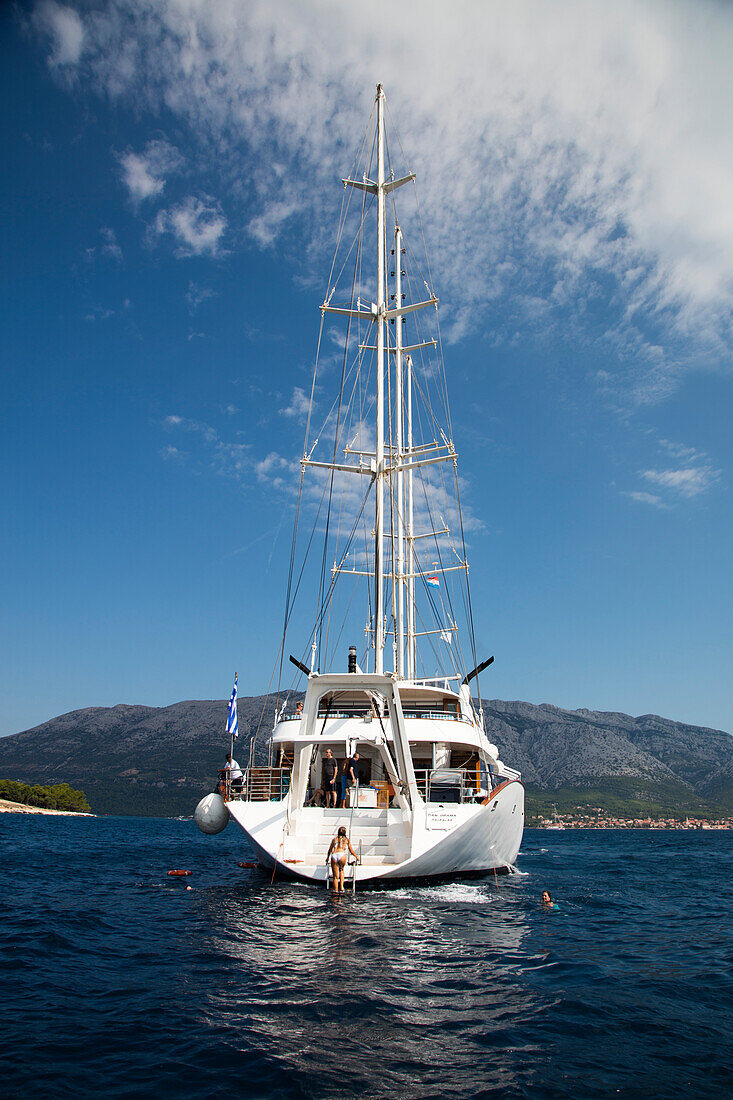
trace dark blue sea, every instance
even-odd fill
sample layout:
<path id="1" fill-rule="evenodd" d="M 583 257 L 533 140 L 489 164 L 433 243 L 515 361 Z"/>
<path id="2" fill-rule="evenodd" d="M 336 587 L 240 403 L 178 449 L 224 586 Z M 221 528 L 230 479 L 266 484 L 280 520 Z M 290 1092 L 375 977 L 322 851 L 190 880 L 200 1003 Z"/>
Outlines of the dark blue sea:
<path id="1" fill-rule="evenodd" d="M 729 1097 L 733 1089 L 733 844 L 730 832 L 526 831 L 518 875 L 335 896 L 236 866 L 250 855 L 234 823 L 219 837 L 204 838 L 190 821 L 5 815 L 0 818 L 0 1093 L 4 1098 L 46 1094 L 56 1097 L 503 1097 Z M 538 903 L 543 888 L 551 890 L 560 907 L 548 912 Z M 194 872 L 188 880 L 170 880 L 165 871 L 180 867 Z"/>

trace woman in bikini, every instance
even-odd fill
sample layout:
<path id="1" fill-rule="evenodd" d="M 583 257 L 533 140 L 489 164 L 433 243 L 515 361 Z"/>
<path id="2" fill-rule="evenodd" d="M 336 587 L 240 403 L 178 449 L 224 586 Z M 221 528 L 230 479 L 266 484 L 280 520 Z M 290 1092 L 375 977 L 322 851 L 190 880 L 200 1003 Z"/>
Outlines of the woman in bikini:
<path id="1" fill-rule="evenodd" d="M 335 892 L 344 891 L 344 874 L 349 852 L 355 859 L 359 859 L 350 842 L 345 827 L 341 825 L 336 836 L 332 839 L 326 859 L 326 866 L 330 860 L 332 872 Z"/>

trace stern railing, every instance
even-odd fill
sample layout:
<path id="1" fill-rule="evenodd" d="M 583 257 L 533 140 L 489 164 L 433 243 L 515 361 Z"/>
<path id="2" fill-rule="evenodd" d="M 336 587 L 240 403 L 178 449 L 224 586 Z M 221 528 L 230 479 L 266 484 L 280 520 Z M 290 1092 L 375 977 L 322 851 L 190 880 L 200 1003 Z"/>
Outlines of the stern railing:
<path id="1" fill-rule="evenodd" d="M 235 780 L 228 783 L 227 800 L 262 801 L 279 801 L 287 795 L 290 788 L 291 774 L 291 768 L 263 767 L 249 767 L 242 777 L 241 785 Z"/>
<path id="2" fill-rule="evenodd" d="M 426 803 L 473 803 L 486 797 L 487 791 L 481 786 L 481 779 L 475 768 L 416 769 L 415 774 L 418 792 Z"/>

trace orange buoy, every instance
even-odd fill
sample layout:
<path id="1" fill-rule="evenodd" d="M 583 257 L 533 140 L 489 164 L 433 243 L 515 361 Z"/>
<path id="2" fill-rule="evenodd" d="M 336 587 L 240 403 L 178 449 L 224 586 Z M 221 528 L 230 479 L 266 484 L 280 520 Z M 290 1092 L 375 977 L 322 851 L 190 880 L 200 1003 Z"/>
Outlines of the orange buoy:
<path id="1" fill-rule="evenodd" d="M 241 868 L 245 868 L 249 869 L 256 868 L 257 864 L 254 862 L 239 862 L 238 865 Z"/>
<path id="2" fill-rule="evenodd" d="M 193 873 L 187 870 L 175 869 L 173 870 L 169 870 L 166 874 L 170 877 L 187 877 Z"/>

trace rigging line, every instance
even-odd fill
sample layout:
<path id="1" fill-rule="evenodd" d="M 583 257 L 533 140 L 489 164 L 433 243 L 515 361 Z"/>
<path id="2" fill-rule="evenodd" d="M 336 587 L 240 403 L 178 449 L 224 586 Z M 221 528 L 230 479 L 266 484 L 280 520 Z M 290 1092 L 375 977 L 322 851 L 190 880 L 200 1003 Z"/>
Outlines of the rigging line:
<path id="1" fill-rule="evenodd" d="M 338 572 L 346 558 L 350 549 L 353 538 L 365 508 L 372 487 L 371 482 L 365 494 L 361 507 L 352 527 L 344 552 L 339 562 L 337 569 L 333 574 L 329 587 L 318 613 L 315 625 L 309 636 L 309 642 L 315 635 L 321 625 L 327 602 L 329 601 L 338 576 Z"/>
<path id="2" fill-rule="evenodd" d="M 355 578 L 352 590 L 352 593 L 346 608 L 339 633 L 339 634 L 334 644 L 333 653 L 334 657 L 337 652 L 348 618 L 349 614 L 358 586 L 358 578 Z"/>
<path id="3" fill-rule="evenodd" d="M 347 442 L 350 438 L 354 396 L 359 385 L 361 352 L 359 345 L 362 342 L 357 339 L 357 350 L 353 365 L 354 375 L 352 387 L 346 405 L 346 410 L 344 415 L 347 426 Z M 340 545 L 342 525 L 348 504 L 349 493 L 344 485 L 344 490 L 341 495 L 341 499 L 336 536 L 336 546 Z M 361 268 L 363 249 L 363 219 L 360 227 L 358 247 L 355 259 L 355 279 L 358 279 L 358 272 Z M 327 629 L 326 650 L 326 659 L 328 655 L 328 631 Z M 345 347 L 348 347 L 348 336 Z M 371 322 L 368 330 L 371 331 Z"/>
<path id="4" fill-rule="evenodd" d="M 451 629 L 451 634 L 455 635 L 458 648 L 458 660 L 451 644 L 449 646 L 449 658 L 447 662 L 457 675 L 461 675 L 461 667 L 465 675 L 465 664 L 460 643 L 460 631 Z M 446 662 L 445 655 L 446 651 L 441 649 L 439 654 L 432 635 L 428 633 L 428 641 L 439 666 L 444 666 Z M 434 619 L 440 626 L 440 620 L 434 598 L 423 577 L 423 585 L 433 612 Z M 420 621 L 421 625 L 427 628 L 427 624 L 416 606 L 415 612 Z M 452 616 L 452 621 L 455 621 L 455 616 Z"/>
<path id="5" fill-rule="evenodd" d="M 436 323 L 438 331 L 438 337 L 439 355 L 442 367 L 442 374 L 443 384 L 446 396 L 445 402 L 448 421 L 448 426 L 452 437 L 452 423 L 450 417 L 450 411 L 447 399 L 447 383 L 445 377 L 445 369 L 439 318 L 437 308 L 436 310 Z M 422 217 L 416 187 L 415 190 L 415 198 L 419 222 L 423 243 L 430 286 L 433 287 L 433 282 Z"/>
<path id="6" fill-rule="evenodd" d="M 448 578 L 444 572 L 445 593 L 448 603 L 448 614 L 450 618 L 450 623 L 453 624 L 457 622 L 457 618 L 453 604 L 452 592 Z M 440 561 L 440 567 L 443 571 L 445 569 L 438 541 L 438 535 L 434 525 L 431 509 L 429 503 L 427 503 L 427 511 L 432 525 L 433 537 L 436 543 L 436 552 L 438 553 Z M 463 655 L 460 632 L 459 630 L 451 628 L 451 633 L 456 635 L 458 652 L 459 666 L 463 668 L 464 674 L 467 666 Z M 444 629 L 444 625 L 438 612 L 437 604 L 433 603 L 433 607 L 435 614 L 436 623 L 442 629 Z M 421 481 L 423 484 L 423 492 L 427 502 L 427 491 L 421 476 Z M 423 572 L 428 573 L 428 563 L 425 559 Z M 416 551 L 416 560 L 420 565 L 420 555 Z M 454 665 L 455 671 L 458 672 L 459 668 Z M 432 601 L 432 591 L 430 591 L 430 597 Z M 403 515 L 403 523 L 406 522 Z M 468 614 L 466 614 L 466 620 L 468 620 Z M 445 613 L 445 606 L 442 611 Z M 462 585 L 460 590 L 463 591 Z"/>
<path id="7" fill-rule="evenodd" d="M 424 575 L 421 579 L 425 593 L 426 594 L 433 613 L 433 619 L 440 629 L 444 630 L 446 628 L 441 624 L 439 612 L 430 588 L 427 583 Z M 455 653 L 451 645 L 449 648 L 449 658 L 447 662 L 455 673 L 460 675 L 460 667 L 456 660 Z M 427 632 L 426 636 L 429 644 L 433 650 L 439 664 L 445 664 L 445 651 L 441 651 L 444 657 L 439 657 L 433 640 L 434 635 Z M 416 605 L 415 613 L 420 620 L 420 623 L 427 628 L 428 624 L 423 618 Z M 461 641 L 458 632 L 454 631 L 458 640 Z M 427 568 L 422 571 L 427 574 Z M 459 660 L 461 660 L 460 655 L 459 651 Z"/>
<path id="8" fill-rule="evenodd" d="M 423 561 L 420 553 L 416 550 L 415 555 L 416 564 L 422 567 L 422 573 L 421 580 L 431 608 L 433 612 L 435 623 L 442 628 L 440 617 L 433 593 L 427 583 L 426 578 L 428 571 L 428 563 L 427 556 Z M 435 549 L 439 556 L 442 569 L 442 563 L 438 543 L 437 533 L 433 516 L 427 497 L 424 478 L 420 476 L 420 482 L 423 486 L 423 493 L 426 499 L 426 505 L 427 515 L 436 545 Z M 448 582 L 444 572 L 444 578 L 451 617 L 451 621 L 455 621 L 457 616 L 453 612 Z M 451 646 L 450 657 L 450 663 L 455 672 L 459 672 L 453 651 Z M 460 662 L 463 663 L 460 642 L 460 635 L 457 631 L 457 638 Z M 430 645 L 435 649 L 431 640 Z"/>
<path id="9" fill-rule="evenodd" d="M 340 270 L 336 283 L 339 280 L 346 266 L 347 261 L 353 250 L 354 245 L 358 243 L 357 260 L 360 269 L 361 260 L 360 255 L 364 224 L 366 219 L 366 215 L 373 202 L 373 197 L 366 192 L 362 192 L 362 208 L 359 226 L 355 234 L 351 245 Z M 335 399 L 322 425 L 322 431 L 336 403 Z M 374 144 L 376 141 L 376 130 L 372 145 L 372 150 L 370 156 L 370 167 L 374 151 Z M 351 303 L 353 306 L 353 291 L 354 285 L 352 279 L 352 286 Z M 329 278 L 329 290 L 331 283 L 331 275 Z M 332 275 L 334 265 L 332 263 Z M 368 207 L 364 204 L 369 203 Z"/>
<path id="10" fill-rule="evenodd" d="M 290 599 L 294 566 L 296 545 L 303 486 L 304 470 L 301 466 L 296 506 L 296 510 L 290 556 L 283 623 L 283 628 L 278 679 L 278 704 L 282 676 L 283 658 L 288 619 L 290 607 Z"/>
<path id="11" fill-rule="evenodd" d="M 336 242 L 328 278 L 326 295 L 330 292 L 333 281 L 333 275 L 352 197 L 352 189 L 345 187 L 341 202 L 341 209 Z M 317 370 L 325 318 L 322 312 L 316 353 L 305 439 L 305 453 L 307 453 L 308 436 L 312 412 Z M 349 249 L 337 277 L 336 282 L 340 279 L 356 240 L 361 236 L 364 218 L 364 197 L 366 193 L 362 192 L 362 207 L 361 224 Z M 371 114 L 366 126 L 363 137 L 352 166 L 357 165 L 360 159 L 369 133 L 375 108 L 373 106 Z"/>
<path id="12" fill-rule="evenodd" d="M 443 654 L 436 647 L 433 634 L 428 633 L 424 635 L 435 659 L 435 664 L 438 670 L 442 667 L 445 667 L 445 659 Z M 429 624 L 420 613 L 419 609 L 416 606 L 415 613 L 418 621 L 418 625 L 427 629 Z M 430 675 L 427 671 L 427 666 L 422 658 L 422 654 L 418 653 L 422 661 L 423 671 Z M 450 665 L 456 674 L 461 675 L 451 660 Z"/>
<path id="13" fill-rule="evenodd" d="M 433 533 L 433 539 L 435 543 L 435 551 L 438 557 L 441 569 L 444 573 L 445 587 L 445 591 L 451 622 L 457 622 L 454 608 L 450 583 L 446 576 L 442 550 L 433 519 L 432 510 L 429 503 L 425 482 L 425 479 L 421 476 L 420 478 Z M 457 639 L 458 657 L 465 675 L 466 667 L 462 651 L 460 633 L 457 632 Z"/>
<path id="14" fill-rule="evenodd" d="M 364 220 L 371 209 L 375 200 L 373 195 L 362 192 L 363 197 L 362 204 L 369 203 L 365 207 L 362 219 L 362 223 L 357 230 L 346 254 L 341 267 L 334 281 L 329 281 L 327 292 L 328 295 L 336 288 L 342 276 L 352 252 L 361 234 Z"/>
<path id="15" fill-rule="evenodd" d="M 309 635 L 304 649 L 301 655 L 305 659 L 305 657 L 319 627 L 319 622 L 325 612 L 326 601 L 330 599 L 336 580 L 338 574 L 334 573 L 329 589 L 324 598 L 324 603 L 320 609 L 315 624 Z M 346 547 L 338 566 L 339 570 L 348 555 L 356 531 L 364 511 L 371 489 L 371 483 L 365 494 L 361 507 L 352 527 Z M 305 561 L 298 582 L 298 587 L 302 578 Z M 314 530 L 311 535 L 311 541 L 315 530 L 314 524 Z M 325 496 L 325 486 L 323 495 Z"/>
<path id="16" fill-rule="evenodd" d="M 366 199 L 366 193 L 362 193 L 362 212 L 360 224 L 346 258 L 339 273 L 339 279 L 345 268 L 346 263 L 355 243 L 358 241 L 359 247 L 357 254 L 357 261 L 360 266 L 361 241 L 363 236 L 363 230 L 366 214 L 364 208 L 364 203 Z M 325 320 L 325 313 L 322 313 L 316 359 L 316 370 L 317 368 Z M 324 430 L 330 416 L 338 400 L 338 396 L 332 403 L 321 425 L 321 433 Z M 311 405 L 312 403 L 315 386 L 315 369 L 311 395 Z M 353 279 L 352 286 L 351 304 L 353 307 Z M 311 407 L 309 407 L 309 416 L 308 423 L 310 426 Z M 358 354 L 353 366 L 356 367 L 358 363 Z M 306 454 L 307 452 L 307 435 L 306 437 Z"/>
<path id="17" fill-rule="evenodd" d="M 427 511 L 431 526 L 435 546 L 435 550 L 439 560 L 441 570 L 444 570 L 442 554 L 426 489 L 424 477 L 422 475 L 422 471 L 418 471 L 425 501 Z M 455 615 L 450 594 L 450 587 L 446 582 L 445 589 L 448 602 L 451 621 L 456 621 Z M 437 613 L 437 608 L 431 594 L 430 599 L 436 614 L 436 619 L 439 624 L 440 619 Z M 455 672 L 459 671 L 454 664 Z M 460 636 L 458 642 L 460 651 Z M 462 662 L 462 656 L 459 652 L 459 656 Z M 424 577 L 423 582 L 427 587 Z"/>
<path id="18" fill-rule="evenodd" d="M 325 315 L 322 314 L 320 323 L 312 380 L 311 390 L 305 430 L 304 443 L 304 448 L 303 453 L 305 457 L 308 453 L 308 448 L 310 428 L 314 403 L 314 397 L 320 354 L 324 325 Z"/>
<path id="19" fill-rule="evenodd" d="M 470 637 L 474 666 L 477 662 L 474 621 L 472 607 L 471 592 L 468 575 L 466 573 L 466 592 L 468 604 L 468 613 Z M 464 562 L 466 559 L 466 546 L 460 494 L 458 492 L 457 497 L 463 554 Z M 480 703 L 480 686 L 477 684 L 479 692 L 479 705 Z"/>
<path id="20" fill-rule="evenodd" d="M 435 378 L 437 395 L 444 414 L 446 426 L 452 435 L 451 419 L 445 377 L 445 370 L 437 306 L 435 310 L 437 333 L 436 347 L 437 353 L 435 367 L 430 366 L 430 371 L 425 365 L 425 349 L 420 349 L 420 358 L 426 379 Z M 419 258 L 414 251 L 407 235 L 403 233 L 403 239 L 410 261 L 414 263 L 426 286 L 428 285 L 421 267 Z M 409 269 L 410 265 L 406 263 L 406 274 L 411 297 L 415 296 L 412 276 Z M 414 320 L 418 334 L 421 330 L 422 324 L 420 315 L 415 315 Z"/>
<path id="21" fill-rule="evenodd" d="M 315 434 L 316 441 L 319 441 L 321 437 L 326 431 L 330 419 L 337 408 L 339 403 L 339 396 L 337 395 L 332 402 L 320 423 L 319 427 Z M 351 378 L 353 371 L 354 379 L 358 373 L 358 352 L 349 368 L 345 378 L 345 382 Z M 308 457 L 307 449 L 305 453 Z"/>
<path id="22" fill-rule="evenodd" d="M 344 349 L 339 397 L 339 401 L 334 438 L 333 461 L 335 466 L 339 440 L 339 432 L 343 402 L 345 378 L 348 359 L 348 351 L 351 329 L 352 318 L 350 315 L 347 322 L 346 343 Z M 323 590 L 325 582 L 325 571 L 327 567 L 328 545 L 335 471 L 331 470 L 328 505 L 321 574 L 321 599 L 323 595 Z M 359 248 L 355 260 L 350 302 L 353 308 L 357 277 L 359 253 Z M 321 659 L 323 636 L 322 638 L 322 626 L 319 632 L 318 645 L 319 663 Z M 326 649 L 327 651 L 330 626 L 330 605 L 326 629 Z M 364 219 L 364 209 L 367 192 L 362 192 L 364 198 L 362 202 L 362 227 Z M 324 654 L 324 665 L 327 654 Z"/>
<path id="23" fill-rule="evenodd" d="M 279 652 L 276 658 L 263 705 L 255 732 L 252 738 L 254 742 L 259 734 L 268 700 L 269 690 L 279 663 L 279 674 L 277 700 L 279 706 L 280 685 L 282 673 L 285 643 L 287 628 L 300 585 L 310 549 L 316 529 L 325 491 L 325 486 L 316 514 L 295 590 L 292 596 L 292 601 L 286 607 L 286 617 Z M 292 694 L 292 681 L 291 686 L 286 695 Z M 292 582 L 289 577 L 289 587 Z M 301 474 L 301 488 L 303 479 Z M 254 751 L 253 745 L 250 752 Z"/>
<path id="24" fill-rule="evenodd" d="M 342 196 L 337 241 L 328 280 L 328 291 L 330 289 L 340 242 L 353 193 L 352 189 L 344 186 L 344 192 Z M 350 169 L 348 178 L 355 174 L 370 132 L 374 115 L 375 107 L 373 106 L 362 137 Z M 344 202 L 347 206 L 344 212 Z"/>
<path id="25" fill-rule="evenodd" d="M 316 530 L 326 491 L 327 485 L 324 486 L 316 513 L 300 571 L 291 603 L 290 612 L 288 618 L 288 626 L 290 620 L 301 582 L 310 550 Z"/>
<path id="26" fill-rule="evenodd" d="M 251 767 L 254 755 L 255 746 L 260 730 L 264 716 L 265 711 L 270 698 L 270 690 L 278 664 L 278 660 L 276 659 L 270 678 L 265 695 L 257 726 L 250 738 L 249 755 L 250 753 L 250 765 Z M 276 699 L 279 704 L 279 688 Z"/>
<path id="27" fill-rule="evenodd" d="M 433 379 L 447 429 L 452 435 L 450 410 L 445 379 L 444 363 L 442 361 L 442 346 L 440 341 L 439 320 L 439 312 L 436 307 L 435 311 L 437 331 L 434 348 L 430 351 L 424 348 L 419 348 L 419 356 L 422 372 L 428 384 Z M 418 312 L 414 316 L 414 322 L 418 336 L 416 342 L 420 342 L 423 338 L 422 333 L 423 320 Z M 408 265 L 406 265 L 406 277 L 411 298 L 416 296 L 413 287 L 412 276 Z M 428 325 L 425 338 L 433 338 Z"/>
<path id="28" fill-rule="evenodd" d="M 325 485 L 315 517 L 311 532 L 292 599 L 284 633 L 281 645 L 281 650 L 276 659 L 275 666 L 276 668 L 279 659 L 281 670 L 282 668 L 285 644 L 285 635 L 287 630 L 304 572 L 310 550 L 317 526 L 325 494 L 326 488 Z M 264 704 L 263 711 L 260 717 L 255 737 L 259 732 L 264 712 Z M 292 692 L 294 684 L 291 680 L 291 686 L 288 692 L 288 697 Z"/>

